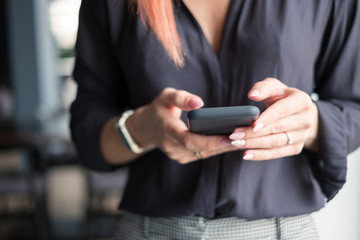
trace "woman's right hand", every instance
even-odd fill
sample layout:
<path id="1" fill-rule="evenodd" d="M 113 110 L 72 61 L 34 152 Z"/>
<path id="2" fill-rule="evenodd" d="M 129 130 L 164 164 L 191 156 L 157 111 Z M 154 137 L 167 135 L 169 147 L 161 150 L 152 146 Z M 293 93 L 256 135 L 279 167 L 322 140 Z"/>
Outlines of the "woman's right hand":
<path id="1" fill-rule="evenodd" d="M 126 124 L 129 131 L 133 138 L 141 147 L 148 148 L 159 148 L 170 158 L 183 164 L 203 158 L 207 158 L 227 151 L 237 150 L 231 144 L 231 140 L 226 136 L 207 136 L 191 133 L 180 117 L 183 110 L 187 111 L 199 108 L 203 106 L 203 102 L 200 97 L 185 91 L 172 88 L 165 88 L 150 104 L 137 108 L 133 115 L 128 118 Z"/>

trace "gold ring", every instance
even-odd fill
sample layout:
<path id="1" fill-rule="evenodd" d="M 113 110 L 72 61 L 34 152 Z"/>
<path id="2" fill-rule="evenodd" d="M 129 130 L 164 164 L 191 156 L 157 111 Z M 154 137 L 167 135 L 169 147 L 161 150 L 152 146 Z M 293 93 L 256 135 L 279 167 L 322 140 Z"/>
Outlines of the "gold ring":
<path id="1" fill-rule="evenodd" d="M 288 145 L 291 145 L 293 142 L 292 138 L 291 138 L 287 132 L 284 132 L 287 137 L 288 141 L 287 142 Z"/>
<path id="2" fill-rule="evenodd" d="M 194 154 L 195 155 L 197 159 L 202 159 L 203 157 L 201 151 L 195 151 Z"/>

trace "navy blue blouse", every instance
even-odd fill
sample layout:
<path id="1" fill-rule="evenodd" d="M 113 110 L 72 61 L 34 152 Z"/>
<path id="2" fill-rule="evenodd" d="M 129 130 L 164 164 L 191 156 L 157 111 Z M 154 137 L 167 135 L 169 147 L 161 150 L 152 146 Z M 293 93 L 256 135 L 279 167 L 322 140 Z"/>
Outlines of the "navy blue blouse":
<path id="1" fill-rule="evenodd" d="M 309 94 L 317 93 L 319 97 L 317 103 L 320 121 L 318 154 L 303 150 L 299 155 L 261 162 L 242 161 L 242 151 L 227 153 L 181 166 L 159 150 L 152 151 L 129 164 L 130 175 L 120 208 L 134 213 L 151 216 L 200 216 L 211 218 L 234 216 L 250 219 L 300 215 L 315 211 L 323 207 L 325 201 L 334 197 L 346 181 L 347 154 L 360 146 L 360 2 L 356 0 L 321 0 L 317 1 L 297 0 L 232 0 L 224 28 L 219 53 L 215 53 L 205 37 L 198 23 L 183 3 L 175 3 L 175 17 L 185 53 L 186 67 L 179 69 L 175 67 L 154 35 L 145 28 L 138 17 L 132 14 L 124 0 L 85 0 L 81 5 L 74 77 L 78 84 L 78 95 L 71 108 L 71 130 L 81 161 L 91 169 L 107 171 L 121 167 L 107 164 L 100 150 L 100 132 L 106 121 L 129 108 L 134 109 L 150 102 L 166 87 L 183 89 L 200 96 L 204 101 L 206 107 L 242 105 L 247 104 L 256 105 L 263 111 L 263 104 L 250 101 L 247 97 L 247 93 L 253 84 L 267 77 L 276 77 L 289 86 L 297 88 Z"/>

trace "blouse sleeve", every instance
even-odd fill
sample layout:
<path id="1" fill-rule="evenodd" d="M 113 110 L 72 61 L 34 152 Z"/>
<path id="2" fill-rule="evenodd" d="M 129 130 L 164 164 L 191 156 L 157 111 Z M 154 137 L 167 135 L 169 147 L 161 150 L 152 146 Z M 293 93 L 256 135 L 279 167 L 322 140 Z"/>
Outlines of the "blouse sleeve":
<path id="1" fill-rule="evenodd" d="M 316 102 L 319 110 L 319 150 L 316 157 L 317 160 L 312 162 L 315 176 L 319 182 L 323 192 L 329 201 L 332 199 L 342 187 L 346 180 L 347 162 L 347 154 L 355 150 L 360 144 L 360 30 L 360 2 L 356 0 L 334 0 L 326 27 L 321 52 L 317 61 L 316 70 L 316 82 L 315 91 L 319 96 L 319 101 Z"/>
<path id="2" fill-rule="evenodd" d="M 119 5 L 124 5 L 124 1 L 86 0 L 82 2 L 79 15 L 79 23 L 78 36 L 76 46 L 76 61 L 73 76 L 78 85 L 77 96 L 70 109 L 71 117 L 70 125 L 72 137 L 78 151 L 79 159 L 84 165 L 92 169 L 102 171 L 108 171 L 117 168 L 106 162 L 100 149 L 100 137 L 101 131 L 104 125 L 111 117 L 119 115 L 126 106 L 126 91 L 122 79 L 121 70 L 116 62 L 113 52 L 107 7 L 108 2 Z M 118 16 L 119 26 L 121 21 L 123 12 L 119 11 Z M 125 8 L 121 6 L 112 6 L 121 9 Z"/>

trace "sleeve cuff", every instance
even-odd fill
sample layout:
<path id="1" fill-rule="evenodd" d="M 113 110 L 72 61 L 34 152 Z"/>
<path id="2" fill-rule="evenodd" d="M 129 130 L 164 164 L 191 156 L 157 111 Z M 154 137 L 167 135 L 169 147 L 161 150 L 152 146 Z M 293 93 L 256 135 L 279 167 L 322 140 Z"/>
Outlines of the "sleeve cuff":
<path id="1" fill-rule="evenodd" d="M 113 165 L 109 164 L 105 159 L 102 153 L 100 146 L 100 138 L 103 127 L 107 121 L 111 118 L 120 114 L 119 110 L 101 110 L 97 109 L 96 113 L 86 114 L 79 120 L 78 118 L 75 122 L 72 118 L 71 124 L 72 136 L 74 140 L 76 146 L 78 150 L 79 160 L 82 164 L 91 169 L 97 171 L 112 171 L 122 166 Z"/>
<path id="2" fill-rule="evenodd" d="M 331 103 L 319 100 L 321 101 L 315 102 L 318 108 L 319 114 L 318 150 L 318 153 L 310 153 L 314 175 L 320 185 L 322 190 L 328 201 L 330 201 L 338 192 L 342 187 L 346 181 L 347 165 L 347 141 L 344 126 L 345 122 L 341 108 Z"/>

